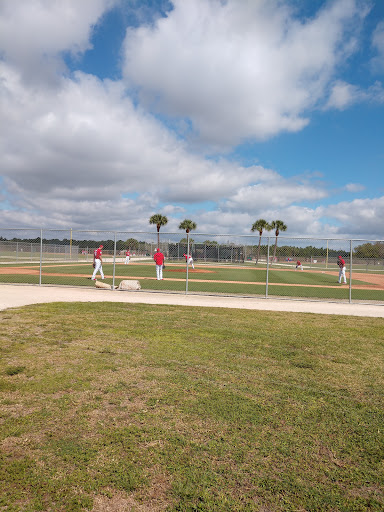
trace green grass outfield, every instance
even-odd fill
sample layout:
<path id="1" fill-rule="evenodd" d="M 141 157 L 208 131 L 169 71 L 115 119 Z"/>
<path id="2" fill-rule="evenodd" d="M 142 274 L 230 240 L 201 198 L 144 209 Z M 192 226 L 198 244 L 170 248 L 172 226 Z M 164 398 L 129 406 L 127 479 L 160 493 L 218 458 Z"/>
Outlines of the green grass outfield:
<path id="1" fill-rule="evenodd" d="M 0 312 L 0 509 L 9 512 L 65 512 L 143 510 L 175 512 L 251 512 L 255 511 L 368 512 L 384 510 L 384 414 L 383 393 L 384 319 L 371 318 L 171 306 L 158 306 L 111 303 L 58 303 L 29 306 Z"/>
<path id="2" fill-rule="evenodd" d="M 196 270 L 204 270 L 209 272 L 200 273 L 189 271 L 188 291 L 197 293 L 224 294 L 233 294 L 249 296 L 266 296 L 266 269 L 247 266 L 240 268 L 232 265 L 218 266 L 202 265 L 196 266 Z M 337 282 L 336 270 L 333 275 L 317 271 L 311 271 L 277 270 L 272 268 L 269 272 L 269 282 L 268 295 L 274 296 L 349 300 L 349 286 L 340 286 Z M 159 282 L 155 280 L 155 264 L 132 264 L 128 265 L 116 264 L 115 269 L 115 285 L 125 278 L 132 279 L 139 279 L 143 290 L 159 290 L 181 292 L 185 292 L 186 288 L 185 280 L 186 276 L 185 265 L 167 264 L 164 270 L 164 281 Z M 51 262 L 43 265 L 43 269 L 42 284 L 48 284 L 86 286 L 93 286 L 89 279 L 93 270 L 91 264 L 55 264 Z M 8 265 L 1 268 L 8 273 L 0 275 L 0 282 L 39 284 L 39 275 L 14 274 L 12 270 L 16 265 Z M 352 287 L 352 299 L 384 302 L 384 290 L 365 290 Z M 113 264 L 107 262 L 103 267 L 107 283 L 112 284 Z M 369 283 L 360 279 L 353 279 L 353 285 L 373 286 Z M 38 273 L 39 265 L 31 264 L 22 267 L 32 268 Z M 56 273 L 65 274 L 57 277 Z M 70 276 L 76 273 L 80 276 Z"/>

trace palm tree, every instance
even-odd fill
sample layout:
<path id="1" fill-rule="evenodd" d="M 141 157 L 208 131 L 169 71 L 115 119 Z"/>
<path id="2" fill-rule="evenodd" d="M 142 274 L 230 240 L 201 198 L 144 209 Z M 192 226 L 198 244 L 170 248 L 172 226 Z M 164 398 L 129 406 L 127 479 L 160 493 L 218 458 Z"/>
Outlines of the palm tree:
<path id="1" fill-rule="evenodd" d="M 187 252 L 189 255 L 189 245 L 190 247 L 189 233 L 190 231 L 196 229 L 197 226 L 196 223 L 189 219 L 186 219 L 180 223 L 179 228 L 180 229 L 185 229 L 187 236 Z M 188 266 L 187 264 L 187 268 L 188 270 Z"/>
<path id="2" fill-rule="evenodd" d="M 186 219 L 180 223 L 179 228 L 179 229 L 183 229 L 185 230 L 187 234 L 192 230 L 195 230 L 197 226 L 196 223 L 189 219 Z"/>
<path id="3" fill-rule="evenodd" d="M 168 221 L 167 217 L 160 214 L 155 214 L 150 217 L 149 222 L 151 224 L 155 224 L 157 228 L 157 236 L 158 240 L 157 247 L 160 248 L 160 237 L 159 233 L 160 231 L 160 227 L 165 225 L 169 222 Z"/>
<path id="4" fill-rule="evenodd" d="M 287 230 L 287 226 L 285 225 L 283 221 L 279 220 L 274 220 L 276 221 L 272 221 L 270 225 L 270 229 L 274 229 L 275 231 L 276 241 L 275 239 L 274 253 L 272 262 L 274 261 L 276 256 L 277 240 L 280 231 L 285 231 Z"/>
<path id="5" fill-rule="evenodd" d="M 267 221 L 264 219 L 259 219 L 253 223 L 251 230 L 252 232 L 257 231 L 259 232 L 259 239 L 257 255 L 256 262 L 255 264 L 257 264 L 259 259 L 260 253 L 261 235 L 262 237 L 263 230 L 268 230 L 271 228 Z"/>

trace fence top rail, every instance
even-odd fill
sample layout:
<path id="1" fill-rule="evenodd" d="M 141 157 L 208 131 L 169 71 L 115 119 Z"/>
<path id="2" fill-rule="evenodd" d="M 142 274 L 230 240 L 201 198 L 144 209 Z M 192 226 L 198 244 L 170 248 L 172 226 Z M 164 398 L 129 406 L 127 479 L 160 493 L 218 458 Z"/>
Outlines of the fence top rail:
<path id="1" fill-rule="evenodd" d="M 0 232 L 11 231 L 15 232 L 20 231 L 37 231 L 45 233 L 46 232 L 65 232 L 74 234 L 77 233 L 104 234 L 144 234 L 157 235 L 157 231 L 140 231 L 128 230 L 124 231 L 116 230 L 109 230 L 75 229 L 69 228 L 65 229 L 45 228 L 2 228 Z M 308 237 L 290 236 L 279 234 L 277 240 L 314 240 L 356 242 L 371 242 L 384 243 L 384 239 L 354 238 L 318 237 Z M 226 237 L 256 238 L 260 235 L 256 233 L 252 234 L 228 233 L 211 233 L 194 231 L 193 233 L 189 233 L 190 237 L 197 236 Z M 161 231 L 160 235 L 164 238 L 164 235 L 185 235 L 184 229 L 179 231 Z M 275 239 L 277 235 L 271 234 L 263 234 L 261 237 L 265 239 Z"/>

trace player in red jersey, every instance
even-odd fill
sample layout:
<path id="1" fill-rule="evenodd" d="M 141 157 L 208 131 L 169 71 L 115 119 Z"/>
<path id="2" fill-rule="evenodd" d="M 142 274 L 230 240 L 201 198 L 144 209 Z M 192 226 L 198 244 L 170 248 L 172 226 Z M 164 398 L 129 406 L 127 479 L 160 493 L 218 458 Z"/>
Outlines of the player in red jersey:
<path id="1" fill-rule="evenodd" d="M 163 276 L 162 272 L 165 258 L 163 254 L 164 253 L 161 253 L 159 248 L 158 247 L 157 251 L 154 256 L 154 260 L 156 264 L 156 272 L 157 280 L 163 280 Z"/>
<path id="2" fill-rule="evenodd" d="M 188 254 L 183 254 L 183 255 L 186 259 L 187 264 L 192 266 L 193 270 L 194 269 L 194 265 L 192 256 Z"/>
<path id="3" fill-rule="evenodd" d="M 338 282 L 341 283 L 341 279 L 343 278 L 344 285 L 345 284 L 347 283 L 346 278 L 346 267 L 345 260 L 339 254 L 337 263 L 339 267 L 339 277 Z"/>
<path id="4" fill-rule="evenodd" d="M 101 277 L 101 279 L 104 280 L 104 275 L 102 267 L 102 253 L 103 245 L 100 245 L 94 252 L 93 262 L 94 270 L 91 280 L 96 280 L 96 274 L 99 270 Z"/>
<path id="5" fill-rule="evenodd" d="M 300 261 L 297 261 L 296 267 L 296 271 L 299 267 L 300 270 L 303 270 L 303 267 Z"/>

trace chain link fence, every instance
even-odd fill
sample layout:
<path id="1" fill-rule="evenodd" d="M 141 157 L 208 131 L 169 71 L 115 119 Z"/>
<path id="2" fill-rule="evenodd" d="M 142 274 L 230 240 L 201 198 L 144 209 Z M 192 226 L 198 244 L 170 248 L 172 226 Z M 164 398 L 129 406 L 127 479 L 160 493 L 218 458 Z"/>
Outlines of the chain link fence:
<path id="1" fill-rule="evenodd" d="M 0 282 L 45 285 L 80 286 L 96 286 L 91 279 L 93 272 L 93 252 L 102 244 L 104 282 L 114 291 L 122 280 L 138 280 L 142 290 L 155 292 L 209 294 L 233 296 L 369 302 L 384 304 L 384 241 L 370 240 L 291 238 L 285 236 L 233 235 L 224 235 L 197 233 L 89 231 L 25 229 L 2 229 L 0 233 Z M 163 270 L 163 280 L 157 280 L 153 256 L 159 246 L 165 257 L 165 266 Z M 345 261 L 346 285 L 338 264 L 339 260 Z M 95 277 L 99 282 L 102 276 L 99 272 Z M 127 260 L 127 250 L 131 254 Z"/>

